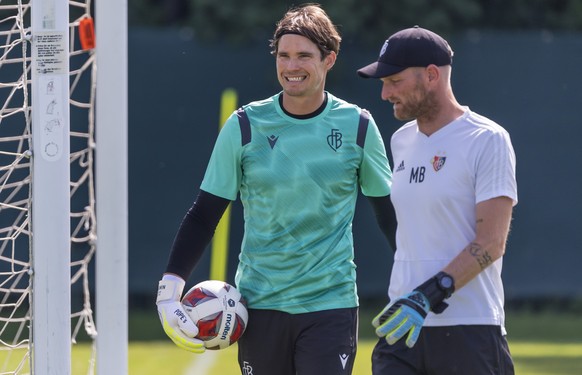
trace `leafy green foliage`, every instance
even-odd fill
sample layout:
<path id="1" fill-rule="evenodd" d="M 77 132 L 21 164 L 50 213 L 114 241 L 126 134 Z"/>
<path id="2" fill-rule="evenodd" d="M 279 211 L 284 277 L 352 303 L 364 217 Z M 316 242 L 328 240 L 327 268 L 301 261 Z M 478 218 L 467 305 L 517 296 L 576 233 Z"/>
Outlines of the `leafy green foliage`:
<path id="1" fill-rule="evenodd" d="M 362 42 L 376 45 L 379 37 L 383 38 L 400 29 L 417 25 L 436 30 L 443 34 L 472 29 L 489 29 L 512 30 L 543 29 L 577 31 L 582 30 L 582 1 L 578 0 L 371 0 L 321 0 L 319 2 L 338 26 L 343 36 L 357 39 Z M 191 27 L 198 41 L 248 43 L 269 39 L 276 23 L 290 6 L 304 3 L 300 1 L 235 0 L 129 0 L 129 17 L 131 26 L 180 27 Z"/>

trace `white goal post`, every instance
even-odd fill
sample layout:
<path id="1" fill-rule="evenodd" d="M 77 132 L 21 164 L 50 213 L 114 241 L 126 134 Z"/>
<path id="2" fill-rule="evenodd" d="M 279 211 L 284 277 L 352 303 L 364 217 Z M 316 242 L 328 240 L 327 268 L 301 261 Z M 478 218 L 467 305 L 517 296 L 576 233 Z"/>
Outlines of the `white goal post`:
<path id="1" fill-rule="evenodd" d="M 97 148 L 106 152 L 97 152 L 96 170 L 97 176 L 97 221 L 98 245 L 96 269 L 100 270 L 96 274 L 97 290 L 97 321 L 99 332 L 97 340 L 97 358 L 99 375 L 127 375 L 128 337 L 128 152 L 128 135 L 127 124 L 128 118 L 127 57 L 127 0 L 96 0 L 97 67 Z"/>
<path id="2" fill-rule="evenodd" d="M 69 6 L 66 0 L 56 0 L 40 1 L 36 0 L 31 3 L 32 85 L 32 170 L 31 174 L 32 206 L 31 300 L 32 344 L 34 348 L 31 352 L 32 374 L 60 375 L 70 373 L 71 352 L 70 337 L 71 328 L 70 253 L 70 196 L 69 192 L 70 174 L 69 83 Z"/>
<path id="3" fill-rule="evenodd" d="M 114 375 L 128 374 L 128 293 L 127 52 L 127 0 L 0 0 L 0 375 L 38 374 L 43 375 L 93 374 Z M 89 358 L 75 359 L 75 343 L 80 340 L 90 347 Z"/>

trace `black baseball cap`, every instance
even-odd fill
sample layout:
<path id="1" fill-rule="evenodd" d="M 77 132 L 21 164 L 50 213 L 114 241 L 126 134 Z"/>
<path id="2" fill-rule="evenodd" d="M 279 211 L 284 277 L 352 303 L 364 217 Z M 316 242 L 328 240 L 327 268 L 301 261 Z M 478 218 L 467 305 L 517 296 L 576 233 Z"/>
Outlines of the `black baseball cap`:
<path id="1" fill-rule="evenodd" d="M 362 68 L 357 71 L 358 75 L 365 78 L 383 78 L 400 72 L 410 67 L 425 67 L 432 64 L 439 66 L 452 65 L 452 60 L 453 52 L 447 41 L 432 31 L 414 25 L 414 27 L 402 30 L 389 37 L 384 43 L 382 47 L 377 61 Z"/>

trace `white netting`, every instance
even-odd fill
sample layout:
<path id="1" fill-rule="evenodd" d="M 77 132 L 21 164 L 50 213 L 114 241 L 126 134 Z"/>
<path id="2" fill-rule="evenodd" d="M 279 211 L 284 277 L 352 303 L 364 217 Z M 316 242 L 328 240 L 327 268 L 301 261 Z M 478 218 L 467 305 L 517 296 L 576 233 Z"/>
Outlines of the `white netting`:
<path id="1" fill-rule="evenodd" d="M 31 66 L 30 23 L 31 0 L 0 0 L 0 347 L 0 374 L 22 374 L 31 371 L 29 362 L 31 343 L 29 335 L 30 317 L 31 219 L 31 110 Z M 69 1 L 70 25 L 70 147 L 71 179 L 70 183 L 71 205 L 71 309 L 72 343 L 81 338 L 95 339 L 95 333 L 89 283 L 91 279 L 92 265 L 95 249 L 95 202 L 93 165 L 94 137 L 95 55 L 92 49 L 83 50 L 80 46 L 78 28 L 80 21 L 91 17 L 91 0 Z"/>

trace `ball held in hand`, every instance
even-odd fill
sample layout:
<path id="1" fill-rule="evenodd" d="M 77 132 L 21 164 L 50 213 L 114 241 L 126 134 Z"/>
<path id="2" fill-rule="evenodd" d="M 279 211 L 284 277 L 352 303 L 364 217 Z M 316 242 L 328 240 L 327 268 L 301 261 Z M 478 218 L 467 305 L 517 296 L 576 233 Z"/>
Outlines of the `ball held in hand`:
<path id="1" fill-rule="evenodd" d="M 200 330 L 196 338 L 204 341 L 206 348 L 212 350 L 223 349 L 235 343 L 242 335 L 246 328 L 248 320 L 248 313 L 245 300 L 235 287 L 223 281 L 207 280 L 197 284 L 185 293 L 181 301 L 185 311 Z"/>

